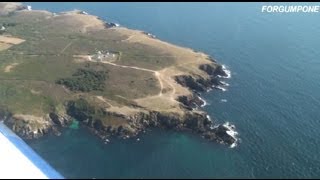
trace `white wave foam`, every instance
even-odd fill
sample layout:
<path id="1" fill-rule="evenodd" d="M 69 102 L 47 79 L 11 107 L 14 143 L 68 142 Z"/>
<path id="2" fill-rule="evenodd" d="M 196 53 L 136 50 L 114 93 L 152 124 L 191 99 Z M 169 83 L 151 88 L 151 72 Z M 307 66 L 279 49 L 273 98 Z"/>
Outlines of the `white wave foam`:
<path id="1" fill-rule="evenodd" d="M 221 102 L 227 102 L 227 99 L 221 99 Z"/>
<path id="2" fill-rule="evenodd" d="M 204 103 L 200 106 L 203 107 L 207 105 L 208 105 L 206 101 L 199 96 L 199 99 Z"/>
<path id="3" fill-rule="evenodd" d="M 219 86 L 215 86 L 216 89 L 219 89 L 223 91 L 227 91 L 227 89 L 223 87 Z"/>
<path id="4" fill-rule="evenodd" d="M 227 69 L 225 65 L 222 65 L 222 70 L 228 75 L 226 76 L 221 76 L 224 78 L 231 78 L 231 71 Z"/>
<path id="5" fill-rule="evenodd" d="M 27 8 L 28 11 L 31 11 L 32 10 L 32 6 L 28 5 Z"/>
<path id="6" fill-rule="evenodd" d="M 228 88 L 229 84 L 223 81 L 220 81 L 220 82 L 223 86 L 227 86 Z"/>
<path id="7" fill-rule="evenodd" d="M 212 120 L 210 116 L 208 115 L 206 115 L 207 119 L 212 122 Z M 210 128 L 211 128 L 211 127 L 210 126 Z"/>
<path id="8" fill-rule="evenodd" d="M 234 143 L 230 145 L 230 148 L 234 148 L 238 145 L 235 143 Z"/>
<path id="9" fill-rule="evenodd" d="M 90 15 L 85 11 L 81 11 L 80 13 L 86 15 Z"/>
<path id="10" fill-rule="evenodd" d="M 222 125 L 229 130 L 226 131 L 227 134 L 231 136 L 231 137 L 235 139 L 235 142 L 229 146 L 231 147 L 229 148 L 233 148 L 236 147 L 239 141 L 239 138 L 237 137 L 239 133 L 235 130 L 235 125 L 231 124 L 228 122 L 227 122 Z"/>

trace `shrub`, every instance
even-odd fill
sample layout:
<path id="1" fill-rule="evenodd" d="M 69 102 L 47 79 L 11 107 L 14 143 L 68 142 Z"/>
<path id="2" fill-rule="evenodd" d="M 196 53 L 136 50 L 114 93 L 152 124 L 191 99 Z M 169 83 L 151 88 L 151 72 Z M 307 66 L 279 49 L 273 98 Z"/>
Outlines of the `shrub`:
<path id="1" fill-rule="evenodd" d="M 72 75 L 72 77 L 67 78 L 63 78 L 56 81 L 57 84 L 65 85 L 67 88 L 73 91 L 78 91 L 87 92 L 95 90 L 99 91 L 103 91 L 105 87 L 105 81 L 107 77 L 107 72 L 105 71 L 95 71 L 90 69 L 86 69 L 80 68 Z"/>

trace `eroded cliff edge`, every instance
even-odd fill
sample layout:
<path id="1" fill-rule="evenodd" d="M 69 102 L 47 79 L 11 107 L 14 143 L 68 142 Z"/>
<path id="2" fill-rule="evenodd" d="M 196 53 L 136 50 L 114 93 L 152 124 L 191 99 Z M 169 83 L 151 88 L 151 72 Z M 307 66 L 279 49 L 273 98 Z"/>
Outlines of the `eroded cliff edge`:
<path id="1" fill-rule="evenodd" d="M 19 4 L 7 5 L 0 4 L 0 12 L 7 12 L 2 14 L 3 21 L 8 21 L 1 26 L 7 26 L 5 33 L 8 33 L 1 38 L 7 39 L 13 36 L 21 38 L 21 43 L 2 51 L 5 55 L 14 56 L 27 56 L 33 64 L 30 66 L 37 66 L 39 62 L 44 63 L 51 63 L 51 68 L 55 67 L 55 57 L 58 64 L 63 56 L 67 67 L 71 65 L 69 70 L 74 73 L 59 76 L 55 74 L 50 75 L 50 69 L 42 78 L 42 85 L 37 86 L 34 79 L 22 80 L 27 81 L 32 81 L 35 85 L 29 88 L 33 99 L 40 97 L 49 99 L 54 97 L 56 99 L 48 102 L 48 108 L 32 113 L 21 110 L 16 106 L 6 106 L 5 102 L 1 106 L 1 116 L 5 123 L 23 138 L 35 138 L 52 131 L 59 135 L 59 128 L 68 126 L 74 118 L 104 139 L 112 135 L 127 138 L 136 136 L 147 128 L 156 127 L 194 132 L 209 140 L 230 144 L 234 144 L 236 140 L 229 132 L 231 127 L 224 125 L 216 125 L 200 107 L 204 102 L 198 97 L 198 92 L 205 91 L 215 86 L 221 85 L 220 78 L 228 76 L 223 67 L 206 54 L 164 42 L 145 32 L 116 26 L 115 23 L 108 23 L 95 16 L 89 15 L 82 11 L 63 12 L 58 14 L 42 11 L 28 10 Z M 7 84 L 25 90 L 25 86 L 22 87 L 10 84 L 10 77 L 17 81 L 20 71 L 15 74 L 15 66 L 22 67 L 27 62 L 21 61 L 14 64 L 8 62 L 4 65 Z M 32 30 L 30 34 L 18 30 L 21 25 Z M 88 81 L 73 78 L 82 73 L 86 78 L 90 76 Z M 33 72 L 23 71 L 21 76 L 34 76 Z M 25 24 L 33 24 L 37 25 L 37 30 Z M 119 78 L 129 73 L 133 73 L 129 77 Z M 60 49 L 55 43 L 65 44 Z M 43 92 L 47 86 L 51 89 L 47 92 Z M 48 59 L 40 59 L 40 54 Z M 54 52 L 43 53 L 49 49 Z M 24 103 L 24 99 L 19 99 L 20 103 Z M 46 46 L 51 45 L 53 47 L 43 47 L 44 43 Z M 32 36 L 39 36 L 39 40 Z M 139 78 L 146 78 L 141 82 Z M 44 102 L 39 100 L 35 104 Z M 30 18 L 38 20 L 35 22 Z M 62 34 L 65 38 L 60 38 Z M 82 42 L 77 44 L 77 40 Z M 44 50 L 39 52 L 39 48 Z M 11 22 L 14 26 L 10 27 Z M 131 78 L 130 82 L 126 81 Z"/>

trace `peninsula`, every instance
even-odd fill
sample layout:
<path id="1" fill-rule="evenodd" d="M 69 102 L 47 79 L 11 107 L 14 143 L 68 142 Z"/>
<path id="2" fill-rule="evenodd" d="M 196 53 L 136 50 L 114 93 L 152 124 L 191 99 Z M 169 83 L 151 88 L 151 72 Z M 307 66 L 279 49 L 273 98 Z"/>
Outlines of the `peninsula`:
<path id="1" fill-rule="evenodd" d="M 98 17 L 79 10 L 58 13 L 54 13 L 42 10 L 34 10 L 20 3 L 0 3 L 0 119 L 10 128 L 23 138 L 36 138 L 50 132 L 59 134 L 59 129 L 66 127 L 75 121 L 80 123 L 105 140 L 110 136 L 116 136 L 124 139 L 134 137 L 148 128 L 154 127 L 193 132 L 209 140 L 227 144 L 234 144 L 237 140 L 231 132 L 234 126 L 215 124 L 201 108 L 204 102 L 198 97 L 199 92 L 205 91 L 215 86 L 222 85 L 219 78 L 228 76 L 224 68 L 208 55 L 188 48 L 181 47 L 159 40 L 152 34 L 138 30 L 129 29 L 112 22 L 105 22 Z"/>

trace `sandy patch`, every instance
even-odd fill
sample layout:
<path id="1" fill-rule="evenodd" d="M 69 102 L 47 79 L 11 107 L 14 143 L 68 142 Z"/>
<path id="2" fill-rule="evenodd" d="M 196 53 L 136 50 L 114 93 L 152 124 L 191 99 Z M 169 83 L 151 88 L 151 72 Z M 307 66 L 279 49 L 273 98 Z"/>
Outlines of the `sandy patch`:
<path id="1" fill-rule="evenodd" d="M 3 43 L 0 42 L 0 51 L 5 50 L 11 47 L 12 45 L 11 44 Z"/>
<path id="2" fill-rule="evenodd" d="M 91 60 L 91 56 L 89 55 L 73 55 L 74 61 L 77 62 L 83 62 L 90 61 Z"/>
<path id="3" fill-rule="evenodd" d="M 8 36 L 0 36 L 0 42 L 3 43 L 14 45 L 20 44 L 21 43 L 25 41 L 25 40 L 19 38 Z"/>
<path id="4" fill-rule="evenodd" d="M 127 106 L 117 107 L 119 106 L 112 106 L 109 108 L 107 108 L 107 111 L 110 112 L 114 112 L 125 115 L 134 115 L 140 112 L 143 112 L 148 113 L 144 110 L 135 108 L 131 108 Z"/>
<path id="5" fill-rule="evenodd" d="M 31 91 L 31 93 L 36 95 L 41 94 L 41 91 L 37 91 L 33 89 L 29 90 Z"/>
<path id="6" fill-rule="evenodd" d="M 4 72 L 8 73 L 9 72 L 16 66 L 20 63 L 14 63 L 12 64 L 11 64 L 5 67 L 5 68 Z"/>
<path id="7" fill-rule="evenodd" d="M 177 101 L 171 101 L 169 96 L 164 96 L 164 95 L 162 96 L 153 96 L 137 99 L 134 100 L 137 104 L 148 109 L 156 111 L 162 111 L 171 112 L 182 113 L 181 109 L 179 107 L 179 102 Z"/>

